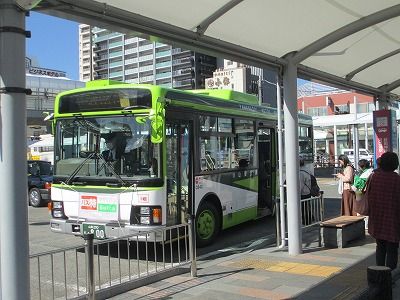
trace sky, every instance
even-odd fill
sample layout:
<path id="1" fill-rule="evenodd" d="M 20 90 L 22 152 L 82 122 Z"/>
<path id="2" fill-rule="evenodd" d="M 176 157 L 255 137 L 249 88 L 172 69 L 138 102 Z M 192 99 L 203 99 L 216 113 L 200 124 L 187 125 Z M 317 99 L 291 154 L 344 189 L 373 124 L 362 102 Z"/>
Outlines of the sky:
<path id="1" fill-rule="evenodd" d="M 26 55 L 33 60 L 33 66 L 57 70 L 66 72 L 69 79 L 79 80 L 79 36 L 78 23 L 38 13 L 31 12 L 29 17 L 26 18 L 26 30 L 30 30 L 33 37 L 26 39 Z"/>

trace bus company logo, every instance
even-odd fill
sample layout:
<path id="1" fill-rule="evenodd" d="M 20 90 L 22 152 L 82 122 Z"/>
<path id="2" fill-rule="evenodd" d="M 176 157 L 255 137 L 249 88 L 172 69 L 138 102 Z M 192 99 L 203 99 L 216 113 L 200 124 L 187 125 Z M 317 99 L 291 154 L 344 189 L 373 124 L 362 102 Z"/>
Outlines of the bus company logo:
<path id="1" fill-rule="evenodd" d="M 81 209 L 84 210 L 97 210 L 97 197 L 95 196 L 81 196 Z"/>
<path id="2" fill-rule="evenodd" d="M 147 194 L 139 194 L 138 197 L 138 202 L 141 203 L 149 203 L 149 195 Z"/>

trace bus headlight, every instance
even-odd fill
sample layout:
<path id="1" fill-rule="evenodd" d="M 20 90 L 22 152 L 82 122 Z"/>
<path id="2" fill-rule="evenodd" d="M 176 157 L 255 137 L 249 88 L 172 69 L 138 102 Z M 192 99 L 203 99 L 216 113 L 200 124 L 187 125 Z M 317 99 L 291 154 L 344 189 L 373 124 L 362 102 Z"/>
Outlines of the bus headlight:
<path id="1" fill-rule="evenodd" d="M 130 223 L 130 224 L 143 225 L 161 225 L 162 223 L 162 210 L 160 206 L 132 206 L 131 210 Z"/>
<path id="2" fill-rule="evenodd" d="M 63 202 L 61 201 L 52 201 L 52 209 L 51 214 L 52 212 L 52 217 L 57 218 L 66 218 L 65 214 L 64 213 Z"/>

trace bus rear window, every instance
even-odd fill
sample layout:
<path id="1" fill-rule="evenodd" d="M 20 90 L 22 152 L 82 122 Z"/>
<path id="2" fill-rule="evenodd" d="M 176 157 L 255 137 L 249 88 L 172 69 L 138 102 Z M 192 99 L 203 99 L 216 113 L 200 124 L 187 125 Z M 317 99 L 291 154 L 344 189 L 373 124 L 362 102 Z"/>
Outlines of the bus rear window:
<path id="1" fill-rule="evenodd" d="M 61 97 L 59 101 L 59 113 L 73 113 L 97 111 L 120 110 L 127 107 L 138 108 L 151 108 L 151 91 L 144 89 L 103 89 L 105 90 L 88 91 L 66 95 Z"/>

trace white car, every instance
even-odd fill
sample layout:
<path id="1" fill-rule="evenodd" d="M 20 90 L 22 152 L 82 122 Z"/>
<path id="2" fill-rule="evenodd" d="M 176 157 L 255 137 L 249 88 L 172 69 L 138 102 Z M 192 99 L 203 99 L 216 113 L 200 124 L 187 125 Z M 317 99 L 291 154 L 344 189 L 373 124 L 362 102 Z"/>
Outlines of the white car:
<path id="1" fill-rule="evenodd" d="M 373 159 L 373 154 L 366 149 L 363 148 L 359 148 L 359 160 L 364 159 L 368 160 L 369 161 L 372 163 Z M 347 156 L 352 164 L 354 165 L 354 149 L 343 149 L 343 154 Z"/>

